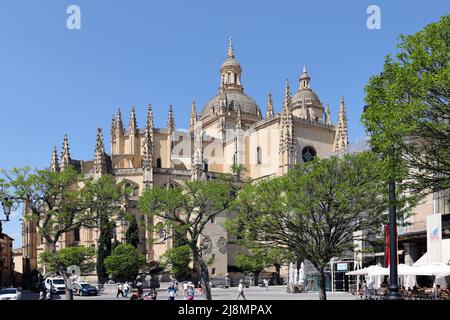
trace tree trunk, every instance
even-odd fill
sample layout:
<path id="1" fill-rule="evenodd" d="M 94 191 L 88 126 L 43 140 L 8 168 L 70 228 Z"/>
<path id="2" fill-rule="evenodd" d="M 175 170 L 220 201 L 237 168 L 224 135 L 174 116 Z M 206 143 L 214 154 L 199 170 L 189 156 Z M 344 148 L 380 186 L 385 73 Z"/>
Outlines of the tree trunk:
<path id="1" fill-rule="evenodd" d="M 319 299 L 322 300 L 327 300 L 326 294 L 325 279 L 325 275 L 324 268 L 322 267 L 318 268 L 317 269 L 319 273 L 318 275 L 319 293 Z"/>
<path id="2" fill-rule="evenodd" d="M 207 300 L 212 300 L 212 296 L 211 291 L 209 273 L 208 268 L 206 264 L 203 260 L 201 256 L 198 252 L 196 247 L 192 249 L 193 253 L 193 257 L 200 269 L 201 282 L 203 282 L 203 287 L 205 291 Z"/>
<path id="3" fill-rule="evenodd" d="M 67 274 L 67 270 L 66 270 L 65 266 L 60 265 L 59 264 L 58 269 L 65 282 L 66 301 L 67 300 L 73 300 L 73 291 L 68 289 L 68 284 L 69 278 Z M 50 247 L 53 254 L 56 255 L 57 253 L 56 244 L 54 243 L 50 243 Z"/>
<path id="4" fill-rule="evenodd" d="M 282 284 L 280 280 L 281 276 L 280 278 L 281 265 L 277 263 L 274 264 L 276 271 L 276 285 L 280 285 Z"/>
<path id="5" fill-rule="evenodd" d="M 67 272 L 64 268 L 60 268 L 60 272 L 65 281 L 65 294 L 66 300 L 73 300 L 73 293 L 72 289 L 69 289 L 68 286 L 69 281 L 71 281 L 67 274 Z"/>
<path id="6" fill-rule="evenodd" d="M 258 281 L 260 272 L 255 272 L 254 275 L 254 285 L 257 286 L 258 286 Z"/>

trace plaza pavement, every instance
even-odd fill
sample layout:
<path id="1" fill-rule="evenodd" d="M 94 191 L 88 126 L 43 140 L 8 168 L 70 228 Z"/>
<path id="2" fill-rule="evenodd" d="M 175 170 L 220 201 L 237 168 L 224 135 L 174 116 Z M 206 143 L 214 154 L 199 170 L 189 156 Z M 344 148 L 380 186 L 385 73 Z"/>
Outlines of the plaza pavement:
<path id="1" fill-rule="evenodd" d="M 319 300 L 318 292 L 313 292 L 292 294 L 286 293 L 286 286 L 269 286 L 269 290 L 259 287 L 254 287 L 246 288 L 245 293 L 247 300 Z M 86 300 L 90 301 L 97 300 L 129 300 L 131 295 L 130 293 L 128 298 L 116 297 L 116 291 L 112 286 L 111 288 L 107 288 L 96 296 L 84 297 L 74 296 L 74 300 Z M 212 288 L 213 300 L 236 300 L 237 294 L 237 287 L 232 287 L 227 289 L 223 288 Z M 327 300 L 355 300 L 355 297 L 351 294 L 347 292 L 327 292 Z M 167 288 L 168 284 L 162 284 L 160 289 L 158 289 L 158 300 L 168 300 L 166 287 Z M 24 300 L 38 300 L 39 294 L 24 292 L 23 297 Z M 64 300 L 66 296 L 62 295 L 54 295 L 54 300 Z M 179 292 L 175 300 L 184 300 L 184 296 Z M 205 300 L 204 296 L 195 295 L 194 300 Z M 181 289 L 181 282 L 179 286 Z"/>

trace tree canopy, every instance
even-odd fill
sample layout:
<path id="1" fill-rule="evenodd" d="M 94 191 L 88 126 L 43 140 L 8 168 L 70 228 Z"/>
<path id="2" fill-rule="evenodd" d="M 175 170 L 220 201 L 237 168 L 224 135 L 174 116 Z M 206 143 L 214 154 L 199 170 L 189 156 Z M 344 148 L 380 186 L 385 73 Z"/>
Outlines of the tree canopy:
<path id="1" fill-rule="evenodd" d="M 175 188 L 160 188 L 146 189 L 140 199 L 138 207 L 141 212 L 150 216 L 154 222 L 150 230 L 158 232 L 163 231 L 166 239 L 175 238 L 179 244 L 188 246 L 191 251 L 194 262 L 200 269 L 201 279 L 206 292 L 207 299 L 212 300 L 209 282 L 208 261 L 205 260 L 201 243 L 203 238 L 206 225 L 219 214 L 224 213 L 230 208 L 242 183 L 241 174 L 243 168 L 234 166 L 232 174 L 223 174 L 214 179 L 206 180 L 185 181 L 182 186 Z"/>
<path id="2" fill-rule="evenodd" d="M 111 255 L 105 258 L 104 263 L 106 267 L 107 272 L 115 279 L 121 281 L 125 281 L 134 280 L 139 273 L 139 270 L 146 264 L 146 260 L 144 255 L 139 252 L 136 248 L 129 244 L 120 244 L 112 251 Z"/>
<path id="3" fill-rule="evenodd" d="M 45 251 L 41 253 L 39 257 L 42 264 L 46 266 L 47 270 L 51 272 L 60 272 L 60 267 L 62 264 L 66 270 L 68 266 L 75 265 L 80 267 L 80 271 L 83 273 L 91 272 L 95 270 L 95 252 L 94 248 L 90 247 L 85 247 L 81 246 L 79 247 L 70 247 L 59 250 L 56 254 L 50 251 Z"/>
<path id="4" fill-rule="evenodd" d="M 388 203 L 385 182 L 380 177 L 379 162 L 374 154 L 365 152 L 357 155 L 346 155 L 342 158 L 334 157 L 300 164 L 285 176 L 268 179 L 247 186 L 239 193 L 237 201 L 238 217 L 234 221 L 236 230 L 241 229 L 240 235 L 252 248 L 281 248 L 289 252 L 294 256 L 308 259 L 319 272 L 320 298 L 326 300 L 324 271 L 332 257 L 342 256 L 345 252 L 353 250 L 357 232 L 362 230 L 366 233 L 372 231 L 376 233 L 381 231 L 381 225 L 387 221 L 386 211 Z M 399 190 L 398 207 L 404 217 L 415 204 L 415 199 L 402 197 Z"/>
<path id="5" fill-rule="evenodd" d="M 391 173 L 405 165 L 408 169 L 408 182 L 411 187 L 419 191 L 426 190 L 433 191 L 446 189 L 450 188 L 450 104 L 449 100 L 450 92 L 450 15 L 445 15 L 437 22 L 428 25 L 422 30 L 412 35 L 400 36 L 399 51 L 395 56 L 387 55 L 382 72 L 370 79 L 366 87 L 366 106 L 361 119 L 370 136 L 370 143 L 375 152 L 391 156 L 398 165 Z"/>

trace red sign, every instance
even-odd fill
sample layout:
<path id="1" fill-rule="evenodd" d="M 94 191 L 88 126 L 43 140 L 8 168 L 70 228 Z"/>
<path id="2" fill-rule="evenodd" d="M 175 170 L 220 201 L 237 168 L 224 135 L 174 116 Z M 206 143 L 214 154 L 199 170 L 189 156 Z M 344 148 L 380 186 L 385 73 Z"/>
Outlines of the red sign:
<path id="1" fill-rule="evenodd" d="M 389 225 L 385 225 L 385 266 L 388 267 L 389 267 L 390 263 L 390 249 L 389 242 L 390 244 L 389 237 Z"/>
<path id="2" fill-rule="evenodd" d="M 389 229 L 389 225 L 385 225 L 385 266 L 388 267 L 389 267 L 390 263 L 390 242 Z M 397 240 L 396 238 L 397 246 L 397 265 L 399 264 L 398 245 L 398 233 L 397 235 Z"/>

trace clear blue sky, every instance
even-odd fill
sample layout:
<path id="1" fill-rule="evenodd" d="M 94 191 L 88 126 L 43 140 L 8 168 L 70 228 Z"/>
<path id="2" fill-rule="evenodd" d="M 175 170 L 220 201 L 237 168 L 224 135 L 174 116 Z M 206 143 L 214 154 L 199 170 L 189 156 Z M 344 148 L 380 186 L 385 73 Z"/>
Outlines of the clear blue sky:
<path id="1" fill-rule="evenodd" d="M 350 141 L 363 137 L 365 132 L 360 123 L 365 84 L 370 76 L 380 72 L 385 54 L 395 51 L 398 34 L 413 34 L 450 11 L 449 1 L 406 1 L 356 0 L 352 1 L 254 0 L 153 1 L 143 0 L 114 1 L 98 0 L 44 0 L 38 1 L 0 0 L 0 168 L 28 165 L 34 167 L 48 166 L 53 145 L 60 149 L 64 133 L 68 134 L 72 157 L 76 159 L 89 159 L 93 156 L 97 126 L 102 126 L 108 146 L 111 117 L 121 106 L 127 124 L 131 105 L 137 106 L 138 126 L 143 127 L 148 102 L 154 106 L 156 126 L 165 128 L 169 104 L 173 104 L 177 128 L 187 128 L 191 101 L 196 100 L 200 109 L 217 91 L 219 83 L 219 68 L 226 56 L 227 38 L 233 36 L 236 55 L 243 68 L 243 83 L 247 93 L 257 101 L 264 113 L 268 92 L 273 91 L 276 111 L 280 112 L 285 78 L 290 79 L 291 87 L 297 89 L 302 66 L 306 64 L 311 77 L 311 85 L 324 103 L 329 103 L 335 123 L 340 96 L 345 96 L 349 121 Z M 66 25 L 66 9 L 71 3 L 81 7 L 81 30 L 67 30 Z M 370 30 L 366 28 L 367 8 L 371 3 L 381 7 L 381 30 Z M 19 213 L 3 229 L 16 238 L 15 247 L 21 246 Z"/>

